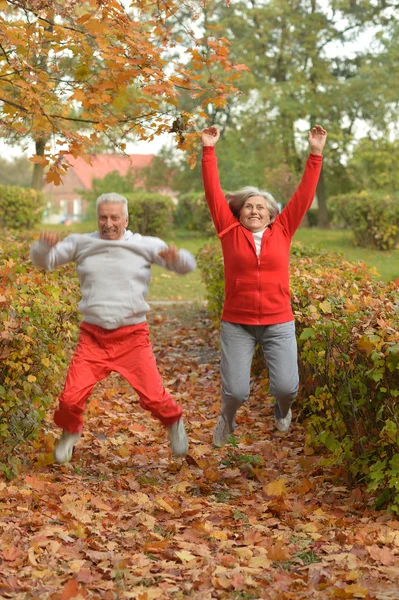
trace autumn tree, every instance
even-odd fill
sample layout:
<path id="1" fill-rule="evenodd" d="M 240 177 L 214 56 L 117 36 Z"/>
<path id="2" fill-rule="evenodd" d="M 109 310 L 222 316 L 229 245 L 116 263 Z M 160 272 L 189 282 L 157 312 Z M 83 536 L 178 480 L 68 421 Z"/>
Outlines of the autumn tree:
<path id="1" fill-rule="evenodd" d="M 306 151 L 306 132 L 316 122 L 321 122 L 329 131 L 328 156 L 317 190 L 320 226 L 328 226 L 326 178 L 334 186 L 333 193 L 345 191 L 336 187 L 346 184 L 345 163 L 360 123 L 383 130 L 397 109 L 398 83 L 392 76 L 398 52 L 397 34 L 394 16 L 399 13 L 399 5 L 364 1 L 360 7 L 357 2 L 305 0 L 294 2 L 290 0 L 232 0 L 229 8 L 220 0 L 214 0 L 206 4 L 208 29 L 214 28 L 230 41 L 230 53 L 237 63 L 244 63 L 250 68 L 238 81 L 241 94 L 223 107 L 223 114 L 214 114 L 214 120 L 224 128 L 223 152 L 219 158 L 221 178 L 234 188 L 244 185 L 250 180 L 256 185 L 269 181 L 274 170 L 286 165 L 287 176 L 300 178 Z M 357 40 L 368 33 L 374 44 L 356 44 Z"/>
<path id="2" fill-rule="evenodd" d="M 238 68 L 229 61 L 226 42 L 212 35 L 205 38 L 201 31 L 186 26 L 184 39 L 180 36 L 176 25 L 185 3 L 178 0 L 166 0 L 156 3 L 149 0 L 134 0 L 130 3 L 116 0 L 67 0 L 59 3 L 46 0 L 2 0 L 0 4 L 0 101 L 3 113 L 1 135 L 10 139 L 34 139 L 37 153 L 31 160 L 40 166 L 34 175 L 35 188 L 41 185 L 41 169 L 48 167 L 47 182 L 59 183 L 68 166 L 61 158 L 63 154 L 70 153 L 75 157 L 88 153 L 105 137 L 122 152 L 130 136 L 149 141 L 159 134 L 172 131 L 176 134 L 179 147 L 189 151 L 197 142 L 197 135 L 190 127 L 193 117 L 212 103 L 222 106 L 234 90 L 233 77 Z M 179 100 L 183 93 L 191 100 L 182 108 Z M 206 80 L 199 75 L 204 69 L 215 74 Z M 196 15 L 191 5 L 184 10 L 190 11 L 191 22 L 195 21 Z"/>

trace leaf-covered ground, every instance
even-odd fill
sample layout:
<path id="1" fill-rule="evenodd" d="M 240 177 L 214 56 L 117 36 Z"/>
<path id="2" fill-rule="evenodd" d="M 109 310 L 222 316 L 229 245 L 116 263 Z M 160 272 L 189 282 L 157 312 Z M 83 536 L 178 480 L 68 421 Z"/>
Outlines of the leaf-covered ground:
<path id="1" fill-rule="evenodd" d="M 345 598 L 392 600 L 399 599 L 399 522 L 389 514 L 373 511 L 371 499 L 359 488 L 349 489 L 344 475 L 320 466 L 320 458 L 304 447 L 304 428 L 295 422 L 287 435 L 274 430 L 270 399 L 266 399 L 267 381 L 257 377 L 249 403 L 239 412 L 237 437 L 224 449 L 214 449 L 211 440 L 219 409 L 218 334 L 197 308 L 155 306 L 149 318 L 154 348 L 165 383 L 184 407 L 186 424 L 190 440 L 190 453 L 186 459 L 172 460 L 164 429 L 140 408 L 133 392 L 118 375 L 112 376 L 96 388 L 87 408 L 85 433 L 69 466 L 57 466 L 50 464 L 55 433 L 50 414 L 43 439 L 38 443 L 33 466 L 11 482 L 0 481 L 0 598 L 55 600 L 94 598 L 109 600 L 133 598 L 139 600 L 190 598 L 194 600 L 229 599 L 260 599 L 287 600 Z"/>

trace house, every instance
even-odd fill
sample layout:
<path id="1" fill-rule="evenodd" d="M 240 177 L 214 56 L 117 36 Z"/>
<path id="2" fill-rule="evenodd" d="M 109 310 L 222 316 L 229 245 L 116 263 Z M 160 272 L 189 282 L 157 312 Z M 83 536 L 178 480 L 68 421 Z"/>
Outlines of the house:
<path id="1" fill-rule="evenodd" d="M 47 208 L 44 219 L 45 223 L 58 223 L 73 220 L 80 221 L 84 216 L 87 208 L 86 203 L 81 196 L 81 192 L 92 189 L 93 178 L 102 179 L 108 174 L 114 171 L 119 172 L 121 176 L 125 176 L 130 169 L 135 172 L 149 166 L 154 158 L 153 154 L 139 154 L 125 155 L 104 153 L 91 156 L 91 164 L 87 163 L 82 157 L 75 158 L 71 155 L 65 155 L 64 159 L 70 166 L 61 185 L 56 186 L 52 183 L 43 185 L 43 193 Z M 137 182 L 140 183 L 140 177 Z"/>

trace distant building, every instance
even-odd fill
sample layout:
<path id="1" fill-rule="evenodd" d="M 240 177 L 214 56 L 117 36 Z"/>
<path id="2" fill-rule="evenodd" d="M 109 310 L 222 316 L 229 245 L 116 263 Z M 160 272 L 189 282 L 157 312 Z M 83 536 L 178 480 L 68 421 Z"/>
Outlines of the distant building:
<path id="1" fill-rule="evenodd" d="M 134 173 L 150 165 L 155 155 L 135 154 L 126 156 L 117 154 L 98 154 L 91 156 L 91 164 L 87 163 L 82 157 L 75 158 L 68 154 L 64 158 L 70 166 L 60 186 L 56 186 L 52 183 L 44 185 L 43 192 L 47 207 L 44 220 L 48 223 L 58 223 L 68 220 L 81 220 L 87 209 L 86 203 L 81 196 L 82 191 L 91 190 L 93 178 L 102 179 L 108 174 L 114 171 L 119 172 L 121 176 L 126 176 L 130 169 Z M 140 184 L 140 176 L 136 179 Z"/>

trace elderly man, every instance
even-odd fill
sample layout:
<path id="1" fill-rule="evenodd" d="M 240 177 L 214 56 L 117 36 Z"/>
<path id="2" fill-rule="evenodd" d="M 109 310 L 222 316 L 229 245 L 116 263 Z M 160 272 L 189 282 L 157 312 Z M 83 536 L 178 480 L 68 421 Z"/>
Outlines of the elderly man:
<path id="1" fill-rule="evenodd" d="M 79 309 L 83 316 L 78 343 L 67 373 L 66 381 L 54 417 L 55 423 L 64 430 L 55 448 L 54 457 L 57 463 L 62 464 L 70 461 L 75 443 L 79 440 L 83 427 L 83 416 L 84 406 L 95 384 L 113 371 L 120 373 L 132 386 L 138 394 L 141 406 L 152 413 L 167 428 L 172 452 L 175 456 L 184 456 L 188 450 L 188 441 L 182 418 L 182 410 L 163 386 L 152 351 L 146 317 L 149 307 L 145 300 L 148 292 L 151 264 L 157 264 L 182 275 L 195 269 L 195 259 L 187 250 L 179 250 L 157 238 L 145 236 L 126 230 L 128 222 L 127 199 L 116 193 L 102 194 L 97 200 L 98 231 L 91 234 L 70 234 L 62 242 L 56 233 L 43 232 L 31 248 L 31 260 L 36 266 L 49 270 L 70 262 L 75 262 L 80 283 L 81 297 Z"/>

